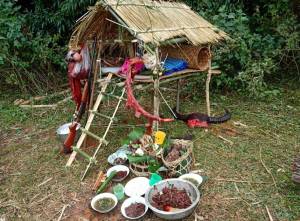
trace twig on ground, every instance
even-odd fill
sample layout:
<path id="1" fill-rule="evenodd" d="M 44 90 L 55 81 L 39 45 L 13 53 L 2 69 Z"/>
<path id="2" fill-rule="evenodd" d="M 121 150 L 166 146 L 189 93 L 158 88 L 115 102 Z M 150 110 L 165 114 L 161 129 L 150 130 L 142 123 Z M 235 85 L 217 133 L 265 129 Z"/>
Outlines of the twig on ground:
<path id="1" fill-rule="evenodd" d="M 247 125 L 242 123 L 239 121 L 235 121 L 232 123 L 236 126 L 249 127 Z"/>
<path id="2" fill-rule="evenodd" d="M 218 135 L 218 139 L 219 138 L 228 143 L 231 145 L 235 144 L 232 142 L 232 141 L 225 138 L 220 135 Z"/>
<path id="3" fill-rule="evenodd" d="M 71 100 L 72 97 L 70 96 L 68 97 L 67 97 L 62 100 L 58 101 L 55 105 L 60 105 L 70 100 Z"/>
<path id="4" fill-rule="evenodd" d="M 62 209 L 60 215 L 57 220 L 58 221 L 60 221 L 62 219 L 65 209 L 70 205 L 66 204 L 65 204 Z"/>
<path id="5" fill-rule="evenodd" d="M 274 220 L 269 210 L 267 205 L 265 205 L 266 210 L 270 221 L 274 221 Z"/>
<path id="6" fill-rule="evenodd" d="M 51 104 L 53 105 L 19 105 L 19 107 L 24 108 L 55 108 L 58 106 L 55 104 Z"/>
<path id="7" fill-rule="evenodd" d="M 242 183 L 246 183 L 261 184 L 271 184 L 268 182 L 256 182 L 250 181 L 238 180 L 232 179 L 216 178 L 212 178 L 210 179 L 222 182 L 231 182 Z"/>
<path id="8" fill-rule="evenodd" d="M 41 203 L 42 202 L 54 194 L 52 193 L 48 195 L 38 201 L 36 201 L 30 204 L 32 205 L 30 206 Z"/>
<path id="9" fill-rule="evenodd" d="M 239 189 L 235 181 L 234 184 L 234 185 L 237 192 L 240 193 Z"/>
<path id="10" fill-rule="evenodd" d="M 261 154 L 262 150 L 262 148 L 260 145 L 260 153 L 259 151 L 260 157 L 260 161 L 263 166 L 265 169 L 270 175 L 273 181 L 273 183 L 277 190 L 277 185 L 274 177 L 270 170 L 269 170 L 265 164 L 262 159 L 262 152 Z"/>
<path id="11" fill-rule="evenodd" d="M 53 177 L 51 177 L 49 178 L 38 185 L 38 187 L 39 187 L 45 184 L 53 179 Z"/>

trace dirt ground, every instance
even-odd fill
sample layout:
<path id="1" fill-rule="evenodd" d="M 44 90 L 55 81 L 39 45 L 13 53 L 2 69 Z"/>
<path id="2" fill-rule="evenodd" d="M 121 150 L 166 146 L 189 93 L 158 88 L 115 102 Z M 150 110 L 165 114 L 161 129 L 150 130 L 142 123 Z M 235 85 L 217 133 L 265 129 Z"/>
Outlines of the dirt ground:
<path id="1" fill-rule="evenodd" d="M 232 111 L 232 120 L 224 124 L 218 125 L 213 125 L 206 131 L 202 129 L 188 129 L 181 121 L 162 125 L 162 130 L 166 131 L 170 136 L 179 136 L 185 134 L 193 134 L 195 141 L 194 151 L 197 165 L 195 169 L 202 170 L 201 174 L 208 176 L 208 180 L 201 188 L 201 200 L 194 214 L 186 220 L 272 220 L 300 220 L 300 187 L 291 181 L 290 165 L 293 158 L 300 153 L 300 90 L 291 90 L 285 89 L 282 96 L 272 100 L 256 101 L 235 95 L 225 96 L 216 94 L 212 98 L 213 103 L 212 107 L 213 113 L 222 113 L 222 105 Z M 1 115 L 0 144 L 0 221 L 13 220 L 125 220 L 120 214 L 118 208 L 105 216 L 92 211 L 89 206 L 90 200 L 94 195 L 91 187 L 99 170 L 105 170 L 109 167 L 106 157 L 120 146 L 121 141 L 131 129 L 133 125 L 142 123 L 133 118 L 132 113 L 124 108 L 121 109 L 118 116 L 119 120 L 109 133 L 110 142 L 108 146 L 102 149 L 98 157 L 99 164 L 93 167 L 85 180 L 81 182 L 80 177 L 86 166 L 86 161 L 79 156 L 69 169 L 65 167 L 68 157 L 60 153 L 61 143 L 56 137 L 55 132 L 58 126 L 70 120 L 73 107 L 72 103 L 54 110 L 23 110 L 12 105 L 13 98 L 2 95 L 0 106 Z M 186 113 L 197 110 L 205 110 L 203 101 L 193 102 L 183 98 L 181 110 Z M 94 131 L 100 134 L 104 129 L 105 122 L 97 122 L 93 127 Z M 111 112 L 114 102 L 106 102 L 103 107 L 103 111 Z M 159 220 L 150 211 L 143 220 Z M 167 107 L 161 107 L 164 112 Z M 91 153 L 91 148 L 85 150 Z"/>

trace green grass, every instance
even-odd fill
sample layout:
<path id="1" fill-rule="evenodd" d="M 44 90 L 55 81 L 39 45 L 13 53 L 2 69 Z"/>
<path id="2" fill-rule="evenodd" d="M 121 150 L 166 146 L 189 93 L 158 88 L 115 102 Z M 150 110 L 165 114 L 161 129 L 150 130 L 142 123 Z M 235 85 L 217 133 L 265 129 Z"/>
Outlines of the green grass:
<path id="1" fill-rule="evenodd" d="M 160 125 L 171 136 L 177 136 L 192 133 L 196 140 L 194 150 L 198 166 L 209 179 L 202 187 L 202 199 L 196 212 L 206 220 L 269 220 L 266 210 L 267 206 L 273 217 L 279 220 L 296 220 L 300 218 L 300 187 L 291 181 L 290 165 L 293 157 L 300 153 L 300 90 L 285 89 L 280 97 L 258 101 L 232 94 L 225 96 L 214 93 L 211 99 L 213 103 L 212 107 L 213 113 L 222 113 L 222 105 L 232 111 L 232 120 L 224 124 L 218 125 L 212 125 L 208 131 L 201 129 L 189 129 L 181 122 Z M 80 182 L 80 177 L 87 163 L 79 157 L 69 170 L 64 167 L 68 157 L 59 154 L 61 143 L 55 138 L 55 131 L 58 126 L 70 120 L 74 106 L 70 103 L 56 110 L 24 110 L 11 105 L 15 97 L 7 96 L 2 92 L 0 106 L 0 117 L 2 143 L 0 143 L 0 214 L 12 220 L 40 220 L 57 219 L 63 205 L 68 204 L 72 206 L 80 199 L 90 197 L 90 188 L 99 169 L 104 169 L 108 167 L 106 160 L 108 155 L 120 146 L 120 142 L 130 131 L 130 127 L 114 126 L 108 135 L 110 143 L 108 147 L 99 153 L 100 165 L 92 168 L 88 177 L 84 182 Z M 183 94 L 181 112 L 205 111 L 204 99 L 200 99 L 196 102 L 185 98 L 186 94 Z M 134 118 L 132 112 L 122 107 L 119 117 L 119 125 L 126 123 L 130 125 L 143 122 Z M 93 125 L 93 130 L 99 134 L 104 131 L 105 122 L 98 122 Z M 107 113 L 111 113 L 114 103 L 105 103 Z M 174 94 L 168 94 L 167 99 L 174 105 Z M 218 137 L 219 135 L 233 142 L 232 146 Z M 237 126 L 233 124 L 239 121 L 248 127 Z M 150 216 L 145 220 L 157 220 L 154 216 Z M 166 106 L 162 104 L 162 110 L 167 114 Z M 46 184 L 39 186 L 43 181 L 51 178 Z M 146 102 L 149 97 L 145 94 L 142 100 Z M 270 174 L 274 176 L 275 184 Z M 91 149 L 85 151 L 92 153 Z M 264 167 L 263 162 L 270 172 Z M 71 214 L 70 210 L 65 214 Z M 192 216 L 189 220 L 195 220 Z M 148 103 L 147 107 L 152 108 Z"/>

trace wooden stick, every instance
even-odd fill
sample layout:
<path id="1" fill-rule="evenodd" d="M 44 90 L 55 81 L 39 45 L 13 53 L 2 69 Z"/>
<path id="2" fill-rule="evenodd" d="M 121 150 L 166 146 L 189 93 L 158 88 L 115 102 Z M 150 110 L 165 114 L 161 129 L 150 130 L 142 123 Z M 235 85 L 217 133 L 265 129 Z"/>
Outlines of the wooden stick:
<path id="1" fill-rule="evenodd" d="M 183 7 L 167 5 L 165 7 L 164 5 L 150 4 L 144 3 L 146 4 L 130 3 L 120 3 L 116 4 L 106 4 L 112 7 L 115 6 L 117 10 L 117 7 L 122 6 L 134 6 L 149 7 L 151 8 L 152 6 L 155 10 L 155 8 L 168 8 L 177 9 L 186 10 L 190 10 L 190 8 L 188 7 Z"/>
<path id="2" fill-rule="evenodd" d="M 211 73 L 211 59 L 209 59 L 209 68 L 207 76 L 206 85 L 206 97 L 207 113 L 209 117 L 211 115 L 210 104 L 210 92 L 209 94 L 210 89 Z"/>
<path id="3" fill-rule="evenodd" d="M 180 85 L 181 81 L 179 78 L 177 81 L 177 89 L 176 104 L 176 111 L 179 112 L 180 110 L 179 111 L 180 107 L 180 89 L 181 91 Z"/>
<path id="4" fill-rule="evenodd" d="M 218 135 L 218 139 L 219 138 L 223 140 L 231 145 L 235 144 L 230 140 L 227 139 L 220 135 Z"/>
<path id="5" fill-rule="evenodd" d="M 60 215 L 57 220 L 58 221 L 60 221 L 61 220 L 65 210 L 68 206 L 69 205 L 64 205 L 61 211 Z"/>
<path id="6" fill-rule="evenodd" d="M 55 108 L 58 106 L 56 104 L 52 104 L 50 105 L 19 105 L 19 107 L 24 108 Z"/>
<path id="7" fill-rule="evenodd" d="M 270 170 L 268 169 L 262 159 L 262 155 L 261 150 L 262 152 L 262 148 L 260 145 L 260 153 L 259 151 L 260 157 L 260 161 L 263 166 L 267 172 L 268 173 L 269 173 L 273 181 L 273 183 L 277 190 L 277 185 L 274 177 Z"/>
<path id="8" fill-rule="evenodd" d="M 70 91 L 70 89 L 68 89 L 58 92 L 48 95 L 39 96 L 33 97 L 28 100 L 25 100 L 19 99 L 20 101 L 15 104 L 18 105 L 26 105 L 31 103 L 29 102 L 33 101 L 31 100 L 38 101 L 42 100 L 48 97 L 54 97 L 52 96 L 62 95 Z"/>
<path id="9" fill-rule="evenodd" d="M 270 221 L 274 221 L 272 216 L 269 210 L 267 205 L 265 205 L 266 210 L 269 217 L 269 219 Z"/>
<path id="10" fill-rule="evenodd" d="M 45 184 L 53 179 L 53 177 L 49 178 L 38 185 L 38 187 L 39 187 Z"/>
<path id="11" fill-rule="evenodd" d="M 265 182 L 258 182 L 248 181 L 240 180 L 232 179 L 216 178 L 212 178 L 210 179 L 222 182 L 230 182 L 243 183 L 247 183 L 262 184 L 269 184 L 271 183 Z"/>
<path id="12" fill-rule="evenodd" d="M 97 178 L 92 189 L 95 191 L 99 188 L 100 184 L 103 180 L 105 177 L 105 173 L 104 175 L 103 171 L 99 171 L 98 176 L 97 174 Z"/>

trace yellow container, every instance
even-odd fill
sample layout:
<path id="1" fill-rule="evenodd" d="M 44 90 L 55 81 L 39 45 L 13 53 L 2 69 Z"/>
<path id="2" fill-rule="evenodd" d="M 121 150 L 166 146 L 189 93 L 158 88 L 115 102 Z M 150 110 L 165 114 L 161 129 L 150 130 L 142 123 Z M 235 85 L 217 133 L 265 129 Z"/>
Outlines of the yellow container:
<path id="1" fill-rule="evenodd" d="M 155 144 L 162 145 L 164 142 L 166 135 L 166 133 L 162 131 L 159 131 L 155 132 Z"/>

